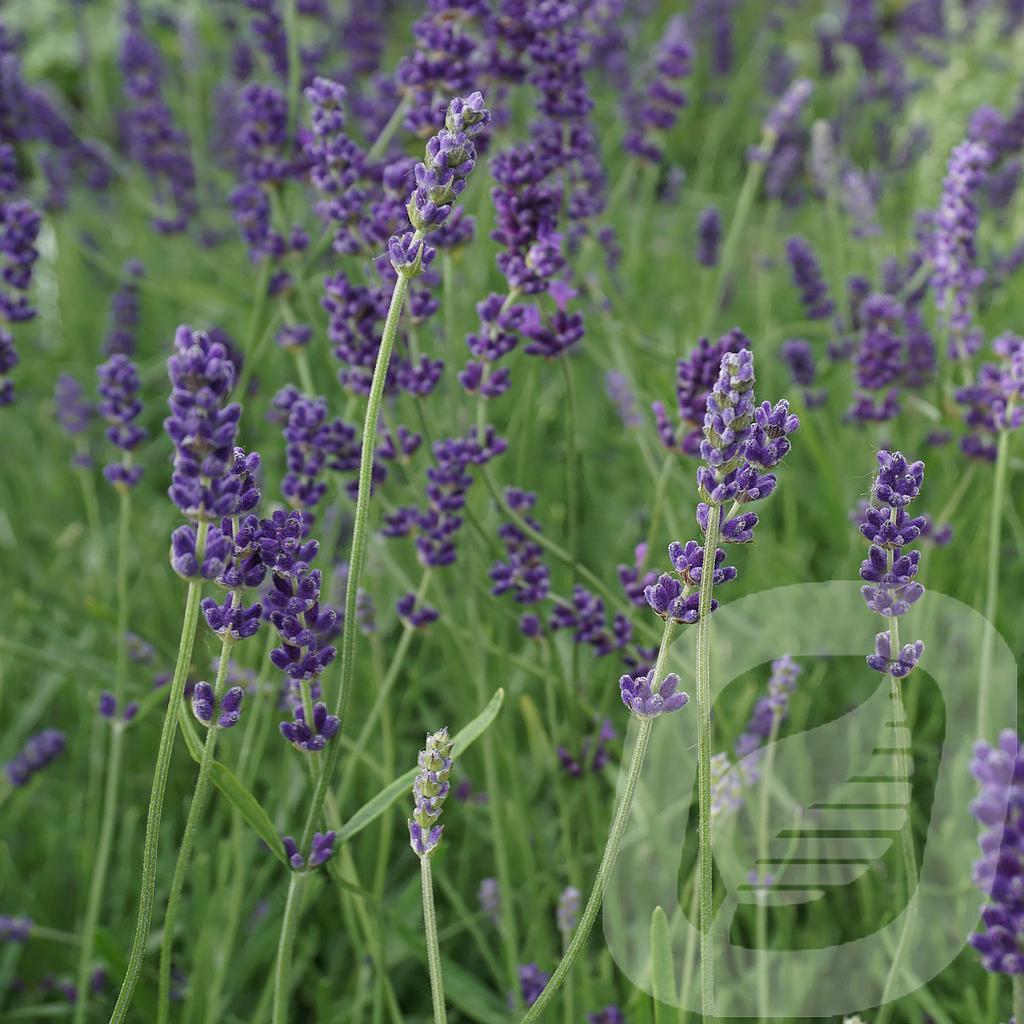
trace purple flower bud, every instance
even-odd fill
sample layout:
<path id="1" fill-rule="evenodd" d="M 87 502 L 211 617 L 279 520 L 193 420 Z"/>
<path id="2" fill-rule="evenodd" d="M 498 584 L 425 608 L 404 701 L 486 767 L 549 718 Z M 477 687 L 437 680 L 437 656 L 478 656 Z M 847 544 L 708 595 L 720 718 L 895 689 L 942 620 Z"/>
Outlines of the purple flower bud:
<path id="1" fill-rule="evenodd" d="M 679 678 L 675 673 L 667 674 L 655 691 L 654 669 L 646 675 L 634 677 L 623 675 L 620 679 L 620 689 L 623 702 L 638 718 L 650 718 L 677 710 L 685 705 L 689 699 L 687 694 L 678 690 Z"/>

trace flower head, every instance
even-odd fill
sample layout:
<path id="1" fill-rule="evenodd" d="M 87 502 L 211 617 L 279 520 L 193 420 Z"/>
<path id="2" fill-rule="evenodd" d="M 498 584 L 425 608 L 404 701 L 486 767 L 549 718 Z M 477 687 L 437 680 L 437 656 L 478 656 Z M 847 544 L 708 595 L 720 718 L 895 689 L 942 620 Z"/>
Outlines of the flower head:
<path id="1" fill-rule="evenodd" d="M 440 841 L 444 826 L 437 823 L 450 788 L 449 775 L 451 770 L 453 742 L 449 737 L 447 727 L 436 732 L 427 736 L 425 746 L 418 756 L 418 770 L 413 783 L 414 808 L 412 817 L 409 821 L 410 844 L 419 857 L 430 856 Z"/>

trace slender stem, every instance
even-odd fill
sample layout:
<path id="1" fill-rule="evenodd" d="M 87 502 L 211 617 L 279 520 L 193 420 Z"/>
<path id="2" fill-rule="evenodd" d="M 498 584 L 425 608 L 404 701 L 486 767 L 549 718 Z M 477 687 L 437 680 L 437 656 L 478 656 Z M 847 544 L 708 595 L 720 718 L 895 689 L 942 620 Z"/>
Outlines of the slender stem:
<path id="1" fill-rule="evenodd" d="M 989 694 L 994 642 L 995 621 L 998 613 L 1002 524 L 1006 490 L 1009 454 L 1009 431 L 1003 429 L 999 434 L 993 484 L 988 540 L 986 595 L 984 613 L 987 626 L 984 631 L 980 658 L 977 723 L 975 733 L 978 737 L 987 735 Z"/>
<path id="2" fill-rule="evenodd" d="M 366 153 L 366 160 L 371 163 L 382 156 L 391 140 L 401 126 L 410 104 L 410 96 L 406 95 L 400 101 L 378 136 Z"/>
<path id="3" fill-rule="evenodd" d="M 209 796 L 210 777 L 219 730 L 216 715 L 216 707 L 222 695 L 227 674 L 232 644 L 230 633 L 226 632 L 223 639 L 214 690 L 214 717 L 209 724 L 193 796 L 186 821 L 184 833 L 176 862 L 164 920 L 159 963 L 157 1024 L 167 1024 L 170 1011 L 170 988 L 174 932 L 183 888 L 197 829 Z"/>
<path id="4" fill-rule="evenodd" d="M 700 941 L 701 1003 L 704 1022 L 714 1019 L 714 968 L 711 929 L 713 914 L 713 859 L 711 825 L 711 780 L 710 761 L 713 742 L 710 649 L 711 608 L 715 560 L 720 530 L 721 506 L 712 502 L 709 507 L 700 581 L 696 655 L 696 692 L 698 720 L 698 797 L 699 811 Z"/>
<path id="5" fill-rule="evenodd" d="M 1017 1024 L 1024 1024 L 1024 976 L 1020 975 L 1012 975 L 1012 1001 L 1013 1015 L 1014 1019 Z"/>
<path id="6" fill-rule="evenodd" d="M 776 742 L 781 718 L 777 713 L 773 713 L 770 732 L 765 745 L 764 760 L 760 790 L 760 804 L 758 810 L 757 848 L 758 852 L 758 882 L 763 883 L 761 866 L 766 859 L 769 843 L 769 803 Z M 768 1021 L 769 979 L 765 956 L 767 944 L 767 907 L 764 901 L 764 894 L 761 890 L 756 907 L 756 941 L 758 953 L 757 965 L 758 1016 L 761 1021 Z"/>
<path id="7" fill-rule="evenodd" d="M 287 1024 L 290 1001 L 290 976 L 294 945 L 302 901 L 302 896 L 309 873 L 305 871 L 292 872 L 283 916 L 273 979 L 273 1001 L 272 1024 Z"/>
<path id="8" fill-rule="evenodd" d="M 577 419 L 575 391 L 567 354 L 559 360 L 565 388 L 567 408 L 566 459 L 566 491 L 568 550 L 574 559 L 577 555 L 577 519 L 580 506 L 578 491 L 577 467 Z"/>
<path id="9" fill-rule="evenodd" d="M 410 277 L 398 274 L 383 331 L 365 414 L 358 481 L 358 490 L 347 580 L 340 662 L 339 687 L 334 712 L 345 727 L 359 632 L 356 623 L 357 596 L 363 570 L 369 524 L 369 509 L 372 486 L 372 471 L 377 425 L 390 358 Z M 316 786 L 304 830 L 302 848 L 307 847 L 319 817 L 340 749 L 340 742 L 329 743 L 326 764 Z"/>
<path id="10" fill-rule="evenodd" d="M 302 74 L 299 43 L 297 0 L 283 0 L 283 22 L 287 43 L 287 90 L 288 112 L 288 136 L 293 137 L 298 124 L 300 87 Z"/>
<path id="11" fill-rule="evenodd" d="M 120 1024 L 125 1020 L 141 970 L 153 914 L 160 827 L 165 793 L 175 738 L 178 708 L 183 698 L 184 688 L 192 653 L 200 606 L 202 579 L 192 579 L 189 583 L 180 642 L 159 744 L 147 816 L 140 889 L 138 919 L 124 979 L 109 1024 Z M 209 524 L 200 521 L 197 528 L 196 547 L 197 555 L 202 556 Z"/>
<path id="12" fill-rule="evenodd" d="M 640 778 L 654 719 L 646 718 L 641 720 L 620 801 L 613 820 L 605 849 L 590 894 L 576 930 L 550 980 L 523 1018 L 521 1024 L 530 1024 L 537 1019 L 565 979 L 584 946 L 601 905 L 617 856 Z M 651 689 L 656 689 L 662 679 L 675 626 L 672 620 L 667 620 L 654 671 L 654 683 Z"/>
<path id="13" fill-rule="evenodd" d="M 109 866 L 111 847 L 118 814 L 118 801 L 123 754 L 124 722 L 118 718 L 112 724 L 103 800 L 103 812 L 90 881 L 77 968 L 77 987 L 79 995 L 74 1011 L 73 1024 L 82 1024 L 86 1020 L 90 991 L 89 977 L 95 932 L 98 924 Z M 116 714 L 123 712 L 127 665 L 128 593 L 127 570 L 131 536 L 131 490 L 125 487 L 120 489 L 120 515 L 116 586 L 118 606 L 115 684 Z"/>
<path id="14" fill-rule="evenodd" d="M 716 270 L 714 285 L 708 292 L 708 301 L 703 312 L 701 330 L 702 335 L 709 334 L 722 301 L 732 267 L 739 249 L 739 244 L 766 165 L 761 161 L 750 161 L 748 166 L 736 207 L 723 244 L 720 262 Z"/>
<path id="15" fill-rule="evenodd" d="M 422 897 L 427 957 L 431 988 L 434 1024 L 446 1024 L 446 1014 L 443 981 L 434 902 L 430 856 L 420 856 L 421 867 Z"/>

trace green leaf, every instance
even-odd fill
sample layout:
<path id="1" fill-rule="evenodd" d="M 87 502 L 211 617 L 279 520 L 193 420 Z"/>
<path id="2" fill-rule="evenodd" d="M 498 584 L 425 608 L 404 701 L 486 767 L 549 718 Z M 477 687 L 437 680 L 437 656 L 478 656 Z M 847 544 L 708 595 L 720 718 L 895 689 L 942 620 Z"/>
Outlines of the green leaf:
<path id="1" fill-rule="evenodd" d="M 650 933 L 651 979 L 656 1024 L 662 1024 L 670 1019 L 666 1008 L 677 1004 L 675 985 L 675 976 L 668 920 L 663 908 L 659 905 L 653 910 Z"/>
<path id="2" fill-rule="evenodd" d="M 336 836 L 339 842 L 348 841 L 380 816 L 397 800 L 410 791 L 416 772 L 414 767 L 389 784 L 348 819 Z M 491 724 L 501 707 L 504 697 L 504 690 L 499 688 L 483 711 L 462 729 L 454 738 L 453 758 L 461 756 Z"/>
<path id="3" fill-rule="evenodd" d="M 278 860 L 287 865 L 287 860 L 280 837 L 269 816 L 252 794 L 230 770 L 220 762 L 213 760 L 211 767 L 211 780 L 267 845 Z"/>

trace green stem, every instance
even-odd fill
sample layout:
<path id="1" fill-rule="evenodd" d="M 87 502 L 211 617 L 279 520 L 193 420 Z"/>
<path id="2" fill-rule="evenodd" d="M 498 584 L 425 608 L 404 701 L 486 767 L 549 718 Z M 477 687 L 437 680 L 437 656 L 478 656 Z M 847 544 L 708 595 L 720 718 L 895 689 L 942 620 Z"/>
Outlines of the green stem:
<path id="1" fill-rule="evenodd" d="M 654 718 L 643 718 L 640 723 L 621 798 L 613 820 L 603 855 L 585 907 L 575 932 L 550 980 L 522 1019 L 521 1024 L 529 1024 L 537 1020 L 555 993 L 564 981 L 585 944 L 600 908 L 618 853 L 642 771 Z M 656 689 L 662 679 L 675 626 L 672 621 L 667 619 L 655 667 L 652 689 Z"/>
<path id="2" fill-rule="evenodd" d="M 111 847 L 118 814 L 118 801 L 123 754 L 124 721 L 117 719 L 112 725 L 103 801 L 103 813 L 89 887 L 77 971 L 77 987 L 79 995 L 74 1012 L 73 1024 L 82 1024 L 86 1020 L 90 991 L 89 977 L 95 932 L 98 924 L 109 866 Z M 121 487 L 119 535 L 116 585 L 118 605 L 115 688 L 116 714 L 123 712 L 127 668 L 128 594 L 127 570 L 131 536 L 131 490 Z"/>
<path id="3" fill-rule="evenodd" d="M 395 284 L 380 343 L 365 414 L 358 480 L 358 490 L 349 563 L 340 658 L 339 687 L 334 713 L 341 720 L 341 728 L 345 727 L 355 665 L 356 645 L 359 632 L 356 623 L 357 596 L 363 570 L 369 524 L 369 511 L 372 483 L 372 471 L 377 425 L 389 363 L 410 278 L 400 273 Z M 313 832 L 320 819 L 328 787 L 333 776 L 341 745 L 336 741 L 328 745 L 325 767 L 316 783 L 302 838 L 301 849 L 308 849 Z M 275 1006 L 281 995 L 275 991 Z"/>
<path id="4" fill-rule="evenodd" d="M 568 356 L 564 356 L 558 361 L 563 376 L 567 407 L 566 460 L 566 492 L 568 549 L 574 560 L 577 555 L 577 519 L 580 506 L 577 490 L 577 417 L 575 391 Z"/>
<path id="5" fill-rule="evenodd" d="M 702 1016 L 705 1022 L 714 1019 L 714 968 L 711 930 L 713 915 L 713 860 L 711 818 L 711 780 L 710 763 L 713 741 L 710 648 L 711 607 L 715 559 L 720 532 L 721 506 L 712 502 L 709 506 L 700 580 L 696 659 L 696 695 L 698 719 L 698 781 L 700 908 L 699 919 L 700 941 L 700 971 Z"/>
<path id="6" fill-rule="evenodd" d="M 1013 1015 L 1017 1024 L 1024 1024 L 1024 976 L 1020 975 L 1012 975 L 1012 1001 Z"/>
<path id="7" fill-rule="evenodd" d="M 434 902 L 430 856 L 421 856 L 420 860 L 421 866 L 422 897 L 427 957 L 432 999 L 434 1024 L 446 1024 L 446 1014 L 443 981 Z"/>
<path id="8" fill-rule="evenodd" d="M 292 872 L 282 923 L 274 972 L 272 1024 L 287 1024 L 290 1001 L 290 976 L 293 952 L 305 883 L 309 876 L 307 871 Z"/>
<path id="9" fill-rule="evenodd" d="M 404 96 L 396 107 L 388 121 L 366 154 L 366 161 L 371 163 L 378 159 L 383 154 L 391 140 L 401 126 L 410 104 L 410 96 Z"/>
<path id="10" fill-rule="evenodd" d="M 978 713 L 975 733 L 978 737 L 987 735 L 990 680 L 995 636 L 995 622 L 998 611 L 1002 522 L 1006 491 L 1009 454 L 1009 432 L 1003 429 L 999 434 L 993 484 L 993 495 L 990 507 L 990 519 L 988 533 L 988 543 L 986 593 L 984 612 L 987 627 L 984 631 L 979 670 Z"/>
<path id="11" fill-rule="evenodd" d="M 700 333 L 705 336 L 709 334 L 725 293 L 730 273 L 738 251 L 740 241 L 755 197 L 764 173 L 765 163 L 761 161 L 750 161 L 748 166 L 734 213 L 727 232 L 713 286 L 708 293 L 709 300 L 704 309 Z"/>
<path id="12" fill-rule="evenodd" d="M 109 1024 L 120 1024 L 125 1020 L 141 970 L 153 914 L 160 827 L 165 793 L 176 734 L 178 708 L 183 698 L 184 688 L 191 659 L 200 606 L 202 579 L 192 579 L 189 583 L 179 648 L 172 681 L 169 688 L 168 703 L 162 728 L 148 809 L 140 886 L 138 919 L 124 979 Z M 201 560 L 209 524 L 202 521 L 197 527 L 196 550 Z"/>
<path id="13" fill-rule="evenodd" d="M 765 745 L 764 763 L 760 789 L 760 804 L 758 810 L 757 848 L 758 852 L 758 883 L 762 882 L 763 865 L 767 855 L 769 843 L 769 803 L 775 751 L 775 747 L 780 721 L 778 714 L 773 714 L 769 735 Z M 767 906 L 764 900 L 764 893 L 760 890 L 755 914 L 757 957 L 758 1016 L 761 1021 L 768 1021 L 769 980 L 766 959 L 767 935 Z"/>
<path id="14" fill-rule="evenodd" d="M 290 138 L 294 136 L 298 121 L 298 109 L 301 81 L 301 66 L 299 44 L 297 0 L 283 0 L 283 20 L 287 43 L 287 90 L 288 112 L 288 134 Z"/>
<path id="15" fill-rule="evenodd" d="M 219 730 L 216 715 L 216 709 L 223 692 L 228 670 L 232 640 L 228 631 L 223 639 L 214 690 L 214 717 L 209 724 L 193 796 L 186 821 L 184 833 L 179 850 L 166 909 L 161 942 L 158 981 L 158 999 L 157 1018 L 158 1024 L 167 1024 L 170 1011 L 170 988 L 174 932 L 183 888 L 197 829 L 209 796 L 210 777 Z"/>

